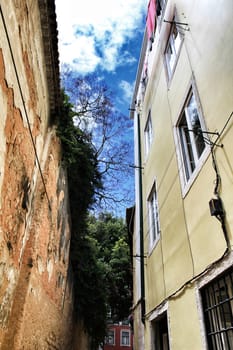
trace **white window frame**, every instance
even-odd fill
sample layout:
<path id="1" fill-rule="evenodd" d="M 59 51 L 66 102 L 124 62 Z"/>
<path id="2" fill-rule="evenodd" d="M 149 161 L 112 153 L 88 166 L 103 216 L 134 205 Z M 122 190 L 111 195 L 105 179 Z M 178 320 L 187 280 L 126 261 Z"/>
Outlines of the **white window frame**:
<path id="1" fill-rule="evenodd" d="M 145 127 L 144 131 L 145 139 L 145 152 L 146 156 L 148 156 L 151 146 L 153 139 L 153 128 L 151 114 L 151 110 L 149 110 L 149 111 Z"/>
<path id="2" fill-rule="evenodd" d="M 198 313 L 199 315 L 200 327 L 202 342 L 203 349 L 208 349 L 206 334 L 205 324 L 205 320 L 203 312 L 203 304 L 201 294 L 201 289 L 207 285 L 208 283 L 212 283 L 216 279 L 222 274 L 226 272 L 228 269 L 232 267 L 233 255 L 233 253 L 231 253 L 224 259 L 224 264 L 218 265 L 214 267 L 208 272 L 201 277 L 200 278 L 197 282 L 195 289 L 195 293 L 196 297 Z"/>
<path id="3" fill-rule="evenodd" d="M 115 345 L 115 330 L 113 329 L 109 329 L 107 332 L 106 340 L 105 343 L 109 345 Z M 111 332 L 113 335 L 112 337 L 113 339 L 112 343 L 110 340 L 109 342 L 109 339 L 111 336 L 109 333 Z"/>
<path id="4" fill-rule="evenodd" d="M 120 346 L 130 347 L 131 345 L 130 334 L 130 330 L 126 329 L 122 329 L 120 332 Z M 128 333 L 128 344 L 125 344 L 123 341 L 123 333 Z"/>
<path id="5" fill-rule="evenodd" d="M 194 130 L 191 123 L 191 117 L 190 112 L 188 106 L 191 100 L 192 96 L 194 101 L 196 111 L 200 125 L 201 131 L 205 131 L 206 129 L 202 113 L 201 107 L 196 88 L 194 82 L 192 82 L 189 87 L 184 103 L 180 112 L 179 117 L 174 130 L 175 132 L 175 139 L 178 161 L 183 197 L 189 190 L 198 173 L 202 167 L 210 151 L 210 148 L 206 142 L 200 155 L 198 151 L 196 144 L 197 136 L 193 130 Z M 187 134 L 190 142 L 189 147 L 192 151 L 193 158 L 191 159 L 189 155 L 188 145 L 186 141 L 184 128 L 181 125 L 185 117 L 186 121 L 188 130 Z M 208 134 L 203 134 L 204 138 L 208 138 Z"/>
<path id="6" fill-rule="evenodd" d="M 153 248 L 156 244 L 160 237 L 160 226 L 159 213 L 158 198 L 157 194 L 156 181 L 154 181 L 153 185 L 147 200 L 148 212 L 148 221 L 149 229 L 148 227 L 149 235 L 149 250 L 152 250 Z"/>
<path id="7" fill-rule="evenodd" d="M 174 23 L 172 23 L 170 33 L 167 42 L 164 54 L 168 78 L 169 80 L 171 79 L 173 75 L 175 70 L 182 45 L 183 41 L 183 36 L 180 32 L 178 26 Z M 176 18 L 174 16 L 173 21 L 175 22 Z"/>
<path id="8" fill-rule="evenodd" d="M 232 281 L 231 277 L 229 277 L 232 272 L 232 266 L 230 266 L 229 271 L 225 270 L 223 276 L 219 275 L 212 279 L 209 283 L 204 285 L 202 288 L 207 289 L 209 308 L 214 306 L 214 312 L 208 311 L 209 315 L 201 315 L 204 317 L 202 321 L 203 321 L 206 339 L 207 340 L 208 335 L 206 334 L 208 326 L 206 324 L 207 318 L 211 324 L 211 333 L 218 335 L 215 339 L 216 348 L 224 346 L 224 348 L 227 347 L 227 342 L 224 336 L 228 329 L 232 327 L 232 315 L 233 309 L 232 300 L 233 294 Z M 201 300 L 202 313 L 204 308 L 203 301 L 201 295 L 201 290 L 199 290 L 199 293 Z M 230 344 L 232 344 L 233 340 L 232 336 L 228 335 Z M 230 323 L 227 317 L 228 311 L 230 311 Z M 224 309 L 224 304 L 228 306 L 229 310 Z M 223 299 L 223 293 L 226 292 L 225 297 Z M 213 340 L 211 335 L 209 340 Z"/>

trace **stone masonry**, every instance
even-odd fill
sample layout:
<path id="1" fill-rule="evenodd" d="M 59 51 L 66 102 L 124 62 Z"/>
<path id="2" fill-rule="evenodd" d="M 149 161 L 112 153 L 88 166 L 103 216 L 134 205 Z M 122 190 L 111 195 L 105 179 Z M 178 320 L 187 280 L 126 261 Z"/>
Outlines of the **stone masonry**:
<path id="1" fill-rule="evenodd" d="M 68 188 L 66 174 L 61 163 L 61 147 L 54 125 L 59 109 L 59 82 L 56 21 L 54 1 L 48 0 L 0 0 L 0 155 L 0 350 L 50 350 L 54 349 L 65 350 L 73 350 L 72 339 L 73 322 L 72 317 L 72 275 L 69 265 L 70 230 L 69 213 Z"/>

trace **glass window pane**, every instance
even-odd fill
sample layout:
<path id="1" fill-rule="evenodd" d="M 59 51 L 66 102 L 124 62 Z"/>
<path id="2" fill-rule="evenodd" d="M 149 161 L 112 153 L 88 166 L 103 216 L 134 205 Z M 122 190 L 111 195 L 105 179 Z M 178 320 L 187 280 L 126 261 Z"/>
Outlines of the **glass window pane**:
<path id="1" fill-rule="evenodd" d="M 183 112 L 183 116 L 180 123 L 179 128 L 179 132 L 181 144 L 182 155 L 186 176 L 187 181 L 190 177 L 195 168 L 195 164 L 191 141 L 190 136 L 190 132 L 188 129 L 185 112 L 184 114 Z"/>
<path id="2" fill-rule="evenodd" d="M 180 147 L 181 157 L 185 178 L 186 182 L 188 182 L 192 174 L 195 170 L 198 164 L 200 158 L 204 151 L 206 146 L 200 119 L 200 115 L 192 88 L 189 93 L 185 104 L 182 110 L 180 119 L 177 125 L 179 141 L 180 141 Z"/>
<path id="3" fill-rule="evenodd" d="M 152 123 L 151 116 L 151 112 L 149 112 L 148 118 L 146 123 L 145 132 L 144 130 L 145 136 L 145 142 L 146 154 L 148 154 L 152 141 L 153 137 Z"/>
<path id="4" fill-rule="evenodd" d="M 173 70 L 175 64 L 176 56 L 174 49 L 172 45 L 173 44 L 169 42 L 167 46 L 166 52 L 167 62 L 169 66 L 169 71 L 170 75 Z"/>
<path id="5" fill-rule="evenodd" d="M 166 48 L 165 53 L 167 68 L 168 74 L 170 78 L 174 69 L 178 56 L 182 40 L 181 36 L 177 28 L 176 24 L 173 24 L 170 35 L 168 39 L 168 40 Z"/>
<path id="6" fill-rule="evenodd" d="M 148 211 L 149 221 L 149 227 L 150 245 L 152 246 L 159 236 L 160 227 L 159 224 L 159 213 L 158 202 L 155 184 L 154 184 L 150 195 L 148 199 L 148 207 L 149 213 Z"/>
<path id="7" fill-rule="evenodd" d="M 208 343 L 210 349 L 218 349 L 229 350 L 233 348 L 233 316 L 232 307 L 233 289 L 233 285 L 231 275 L 232 272 L 227 272 L 222 276 L 218 278 L 211 283 L 202 290 L 202 296 L 206 330 Z"/>
<path id="8" fill-rule="evenodd" d="M 115 341 L 115 336 L 114 331 L 110 330 L 109 329 L 107 336 L 106 343 L 112 345 L 114 345 Z"/>
<path id="9" fill-rule="evenodd" d="M 174 25 L 173 28 L 172 37 L 174 42 L 175 52 L 176 50 L 176 54 L 177 56 L 181 43 L 181 37 L 176 25 Z"/>
<path id="10" fill-rule="evenodd" d="M 193 94 L 192 94 L 187 107 L 188 114 L 190 121 L 191 127 L 193 131 L 194 135 L 195 145 L 197 152 L 198 157 L 199 159 L 205 147 L 205 144 L 203 136 L 202 131 L 201 125 L 198 113 L 197 106 L 195 99 Z"/>
<path id="11" fill-rule="evenodd" d="M 130 345 L 129 338 L 129 332 L 127 331 L 122 331 L 122 339 L 121 344 L 124 345 Z"/>

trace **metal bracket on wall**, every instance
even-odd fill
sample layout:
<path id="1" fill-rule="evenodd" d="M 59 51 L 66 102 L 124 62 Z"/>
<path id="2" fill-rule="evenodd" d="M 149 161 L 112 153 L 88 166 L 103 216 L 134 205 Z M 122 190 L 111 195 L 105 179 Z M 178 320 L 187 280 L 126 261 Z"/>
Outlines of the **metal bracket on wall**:
<path id="1" fill-rule="evenodd" d="M 200 129 L 196 130 L 197 129 L 186 129 L 191 132 L 192 132 L 197 135 L 202 135 L 204 142 L 212 147 L 214 147 L 214 146 L 223 148 L 223 144 L 218 144 L 217 142 L 218 138 L 219 140 L 220 134 L 221 133 L 217 132 L 204 131 Z M 204 134 L 209 135 L 213 135 L 217 136 L 216 140 L 214 141 L 212 141 L 208 138 L 204 136 Z"/>
<path id="2" fill-rule="evenodd" d="M 164 19 L 163 22 L 171 24 L 174 24 L 178 26 L 182 26 L 182 29 L 186 31 L 188 31 L 191 29 L 188 27 L 188 23 L 179 22 L 175 21 L 174 20 L 170 21 Z"/>
<path id="3" fill-rule="evenodd" d="M 145 168 L 140 166 L 134 165 L 130 165 L 128 166 L 135 169 L 139 169 L 143 170 Z"/>

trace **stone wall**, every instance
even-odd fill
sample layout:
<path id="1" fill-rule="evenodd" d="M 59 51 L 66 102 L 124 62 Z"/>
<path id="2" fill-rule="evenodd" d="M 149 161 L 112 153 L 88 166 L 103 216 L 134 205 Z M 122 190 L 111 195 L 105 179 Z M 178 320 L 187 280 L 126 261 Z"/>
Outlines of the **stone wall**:
<path id="1" fill-rule="evenodd" d="M 5 350 L 62 349 L 72 350 L 72 274 L 69 268 L 69 255 L 70 233 L 68 190 L 66 174 L 61 164 L 61 146 L 53 124 L 59 104 L 58 63 L 56 48 L 56 38 L 55 11 L 53 1 L 21 0 L 0 1 L 0 160 L 0 349 Z"/>

